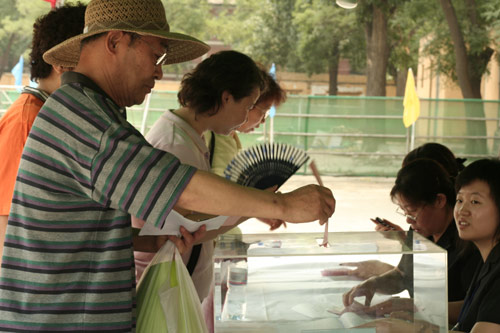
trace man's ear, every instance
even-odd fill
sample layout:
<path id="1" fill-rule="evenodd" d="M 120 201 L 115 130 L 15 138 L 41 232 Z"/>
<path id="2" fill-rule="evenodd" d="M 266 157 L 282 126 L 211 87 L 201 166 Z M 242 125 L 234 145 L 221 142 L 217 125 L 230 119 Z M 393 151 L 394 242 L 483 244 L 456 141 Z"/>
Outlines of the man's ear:
<path id="1" fill-rule="evenodd" d="M 232 95 L 226 90 L 224 91 L 223 92 L 221 98 L 223 105 L 227 103 L 232 99 Z"/>
<path id="2" fill-rule="evenodd" d="M 112 53 L 116 53 L 117 49 L 117 47 L 119 44 L 123 39 L 125 35 L 126 34 L 122 31 L 111 31 L 107 33 L 105 40 L 106 45 L 106 49 L 107 51 Z"/>

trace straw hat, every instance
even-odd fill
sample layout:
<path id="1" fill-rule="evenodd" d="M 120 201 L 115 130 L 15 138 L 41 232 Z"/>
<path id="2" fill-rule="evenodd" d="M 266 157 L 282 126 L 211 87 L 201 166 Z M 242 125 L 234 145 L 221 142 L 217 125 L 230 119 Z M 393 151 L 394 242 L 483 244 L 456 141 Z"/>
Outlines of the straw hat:
<path id="1" fill-rule="evenodd" d="M 52 65 L 60 65 L 66 67 L 75 67 L 79 60 L 81 45 L 81 41 L 85 38 L 101 33 L 115 30 L 133 32 L 143 35 L 150 35 L 168 40 L 167 58 L 165 64 L 172 64 L 192 60 L 206 53 L 211 48 L 196 38 L 183 34 L 171 32 L 167 21 L 164 8 L 160 0 L 92 0 L 87 7 L 85 14 L 85 25 L 83 33 L 67 40 L 55 46 L 44 53 L 43 58 L 46 62 Z"/>

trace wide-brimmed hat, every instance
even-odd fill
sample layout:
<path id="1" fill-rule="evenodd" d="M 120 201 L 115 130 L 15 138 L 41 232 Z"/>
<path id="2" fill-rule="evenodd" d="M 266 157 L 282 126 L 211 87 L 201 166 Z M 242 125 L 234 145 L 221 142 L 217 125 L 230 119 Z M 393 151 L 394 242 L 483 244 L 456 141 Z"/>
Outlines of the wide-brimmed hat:
<path id="1" fill-rule="evenodd" d="M 48 64 L 69 67 L 75 67 L 79 61 L 82 39 L 104 32 L 113 31 L 124 31 L 153 36 L 168 40 L 167 56 L 165 64 L 172 64 L 192 60 L 206 53 L 211 48 L 206 44 L 191 36 L 179 33 L 171 32 L 167 21 L 164 7 L 160 0 L 92 0 L 87 7 L 85 14 L 85 25 L 83 33 L 67 40 L 55 46 L 44 53 L 43 58 Z"/>

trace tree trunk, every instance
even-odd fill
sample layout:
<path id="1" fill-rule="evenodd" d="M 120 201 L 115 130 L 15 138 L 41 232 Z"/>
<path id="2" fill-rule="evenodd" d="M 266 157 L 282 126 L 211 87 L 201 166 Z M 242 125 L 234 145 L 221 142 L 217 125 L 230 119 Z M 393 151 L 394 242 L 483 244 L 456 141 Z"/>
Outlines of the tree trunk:
<path id="1" fill-rule="evenodd" d="M 336 42 L 332 44 L 332 53 L 329 59 L 328 67 L 329 75 L 329 95 L 337 95 L 338 93 L 338 71 L 340 56 L 339 48 L 339 44 L 340 43 Z"/>
<path id="2" fill-rule="evenodd" d="M 395 80 L 396 86 L 396 96 L 401 97 L 403 97 L 405 92 L 407 76 L 408 76 L 408 70 L 409 69 L 405 68 L 404 69 L 397 72 L 397 76 Z"/>
<path id="3" fill-rule="evenodd" d="M 439 0 L 447 21 L 454 46 L 455 59 L 456 63 L 456 71 L 460 88 L 464 99 L 482 99 L 480 87 L 482 76 L 486 71 L 487 66 L 493 53 L 493 51 L 487 44 L 482 51 L 478 53 L 468 53 L 458 21 L 455 10 L 450 0 Z M 467 140 L 465 147 L 466 152 L 476 154 L 487 154 L 487 144 L 485 139 Z M 467 121 L 466 126 L 468 136 L 486 136 L 486 126 L 485 122 L 475 121 Z M 483 103 L 465 102 L 465 113 L 467 117 L 484 117 L 484 110 Z M 467 0 L 467 10 L 468 18 L 473 26 L 478 27 L 478 23 L 475 2 Z"/>
<path id="4" fill-rule="evenodd" d="M 468 69 L 469 69 L 467 52 L 462 32 L 459 25 L 455 10 L 450 0 L 439 0 L 443 9 L 450 31 L 451 37 L 454 45 L 454 49 L 456 66 L 456 72 L 461 90 L 464 98 L 482 98 L 479 91 L 479 96 L 475 95 Z"/>
<path id="5" fill-rule="evenodd" d="M 405 96 L 404 95 L 405 89 L 408 70 L 407 68 L 401 69 L 403 70 L 398 70 L 395 66 L 390 63 L 388 63 L 388 70 L 389 74 L 393 77 L 395 85 L 396 85 L 396 96 L 401 97 Z"/>
<path id="6" fill-rule="evenodd" d="M 387 37 L 387 17 L 381 9 L 373 5 L 373 10 L 372 21 L 365 23 L 365 31 L 367 46 L 367 81 L 366 96 L 386 96 L 386 75 L 389 52 Z"/>

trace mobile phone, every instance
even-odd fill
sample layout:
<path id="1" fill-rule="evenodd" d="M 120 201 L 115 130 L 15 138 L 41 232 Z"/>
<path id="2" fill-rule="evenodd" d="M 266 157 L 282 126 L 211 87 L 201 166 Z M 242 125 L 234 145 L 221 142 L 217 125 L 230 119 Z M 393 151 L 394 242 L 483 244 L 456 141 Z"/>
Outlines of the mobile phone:
<path id="1" fill-rule="evenodd" d="M 376 217 L 375 220 L 375 222 L 385 227 L 389 228 L 393 230 L 394 229 L 391 225 L 387 223 L 382 219 L 380 217 Z"/>

